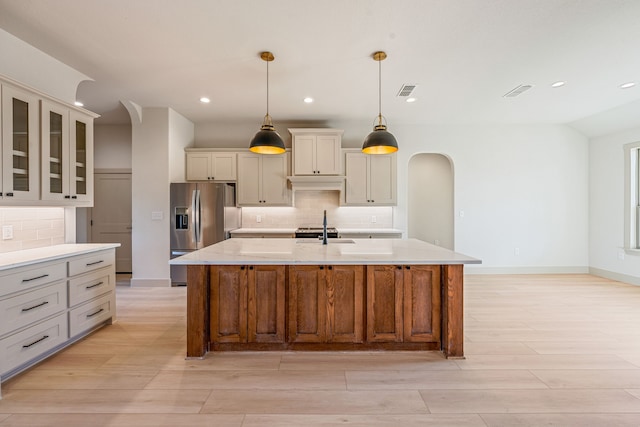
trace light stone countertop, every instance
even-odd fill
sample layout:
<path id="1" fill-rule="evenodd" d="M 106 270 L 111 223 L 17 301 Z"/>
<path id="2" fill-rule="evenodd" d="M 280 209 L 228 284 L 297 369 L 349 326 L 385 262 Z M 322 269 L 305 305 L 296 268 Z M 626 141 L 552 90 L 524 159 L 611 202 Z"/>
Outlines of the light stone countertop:
<path id="1" fill-rule="evenodd" d="M 40 262 L 52 261 L 70 256 L 83 255 L 102 250 L 119 247 L 120 243 L 109 243 L 105 244 L 66 244 L 2 253 L 0 253 L 0 271 L 18 267 L 26 266 Z"/>
<path id="2" fill-rule="evenodd" d="M 267 234 L 294 234 L 296 229 L 297 228 L 247 228 L 246 227 L 235 229 L 230 231 L 231 234 L 262 234 L 260 233 Z"/>
<path id="3" fill-rule="evenodd" d="M 481 260 L 415 239 L 329 239 L 328 245 L 322 245 L 320 240 L 312 239 L 282 239 L 274 238 L 252 239 L 235 238 L 229 239 L 171 260 L 170 265 L 290 265 L 294 264 L 301 265 L 335 264 L 392 265 L 398 264 L 419 265 L 462 264 L 480 264 Z"/>

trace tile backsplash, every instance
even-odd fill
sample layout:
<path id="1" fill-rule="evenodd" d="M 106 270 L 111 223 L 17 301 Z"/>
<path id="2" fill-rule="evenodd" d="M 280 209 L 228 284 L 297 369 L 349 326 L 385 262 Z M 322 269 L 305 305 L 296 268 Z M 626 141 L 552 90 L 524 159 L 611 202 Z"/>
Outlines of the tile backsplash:
<path id="1" fill-rule="evenodd" d="M 49 246 L 64 243 L 65 238 L 64 221 L 64 208 L 60 207 L 45 208 L 41 207 L 28 208 L 22 207 L 2 207 L 0 210 L 0 227 L 8 226 L 12 227 L 13 239 L 0 239 L 0 253 L 9 252 L 26 249 Z"/>
<path id="2" fill-rule="evenodd" d="M 321 226 L 323 219 L 323 211 L 327 209 L 327 221 L 329 226 L 347 228 L 393 228 L 392 207 L 383 206 L 377 207 L 362 207 L 340 206 L 339 201 L 340 193 L 336 191 L 296 191 L 294 198 L 294 207 L 242 207 L 242 228 L 292 228 L 308 226 Z"/>

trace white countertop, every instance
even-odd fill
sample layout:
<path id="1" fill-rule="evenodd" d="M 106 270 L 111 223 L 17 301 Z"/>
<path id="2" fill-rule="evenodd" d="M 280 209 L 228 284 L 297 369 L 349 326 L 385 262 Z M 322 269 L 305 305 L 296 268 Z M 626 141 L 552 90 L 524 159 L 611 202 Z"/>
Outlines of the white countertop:
<path id="1" fill-rule="evenodd" d="M 244 265 L 248 264 L 259 265 L 288 265 L 295 264 L 306 265 L 329 264 L 391 264 L 428 265 L 451 264 L 481 264 L 480 260 L 437 246 L 415 239 L 329 239 L 328 245 L 322 245 L 320 241 L 315 239 L 280 239 L 274 238 L 252 239 L 233 238 L 229 239 L 171 260 L 170 265 Z"/>
<path id="2" fill-rule="evenodd" d="M 337 229 L 339 233 L 360 234 L 397 234 L 395 233 L 401 234 L 403 230 L 391 228 L 345 228 L 339 227 Z"/>
<path id="3" fill-rule="evenodd" d="M 294 234 L 296 229 L 297 228 L 241 228 L 235 229 L 230 231 L 231 234 L 262 234 L 260 233 L 267 234 Z"/>
<path id="4" fill-rule="evenodd" d="M 0 253 L 0 271 L 12 268 L 27 266 L 39 262 L 51 261 L 70 256 L 86 254 L 106 249 L 119 247 L 120 243 L 110 243 L 106 244 L 65 244 L 17 251 Z"/>

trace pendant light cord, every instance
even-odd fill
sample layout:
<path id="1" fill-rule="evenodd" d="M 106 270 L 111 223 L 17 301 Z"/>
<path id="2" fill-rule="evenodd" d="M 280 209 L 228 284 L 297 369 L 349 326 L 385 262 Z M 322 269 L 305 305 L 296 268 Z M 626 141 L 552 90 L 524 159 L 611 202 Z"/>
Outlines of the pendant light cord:
<path id="1" fill-rule="evenodd" d="M 266 78 L 267 82 L 266 81 L 267 87 L 267 100 L 266 113 L 268 117 L 269 115 L 269 61 L 265 61 L 267 65 L 267 74 Z"/>
<path id="2" fill-rule="evenodd" d="M 379 124 L 382 124 L 381 103 L 381 64 L 382 60 L 378 60 L 379 66 Z"/>

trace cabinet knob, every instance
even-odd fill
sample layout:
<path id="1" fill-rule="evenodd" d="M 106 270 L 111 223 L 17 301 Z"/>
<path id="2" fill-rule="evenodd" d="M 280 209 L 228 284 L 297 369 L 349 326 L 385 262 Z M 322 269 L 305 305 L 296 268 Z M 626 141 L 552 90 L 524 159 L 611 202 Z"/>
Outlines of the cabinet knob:
<path id="1" fill-rule="evenodd" d="M 245 269 L 245 266 L 241 266 L 240 269 L 243 270 Z"/>
<path id="2" fill-rule="evenodd" d="M 253 266 L 249 266 L 249 270 L 253 270 L 255 268 Z"/>
<path id="3" fill-rule="evenodd" d="M 331 270 L 334 268 L 332 266 L 328 266 L 328 269 Z"/>
<path id="4" fill-rule="evenodd" d="M 73 199 L 77 199 L 77 196 L 75 195 L 70 197 Z"/>
<path id="5" fill-rule="evenodd" d="M 11 197 L 13 197 L 14 194 L 12 192 L 8 192 L 7 194 L 6 192 L 6 196 Z"/>
<path id="6" fill-rule="evenodd" d="M 324 269 L 324 266 L 319 266 L 319 269 L 322 270 Z"/>
<path id="7" fill-rule="evenodd" d="M 405 269 L 410 270 L 410 266 L 405 266 Z"/>
<path id="8" fill-rule="evenodd" d="M 64 198 L 66 199 L 70 199 L 70 195 L 65 195 Z"/>
<path id="9" fill-rule="evenodd" d="M 402 266 L 396 266 L 397 269 L 400 270 L 402 269 Z"/>

